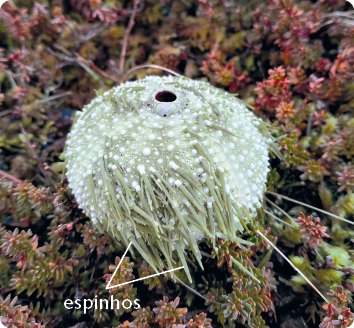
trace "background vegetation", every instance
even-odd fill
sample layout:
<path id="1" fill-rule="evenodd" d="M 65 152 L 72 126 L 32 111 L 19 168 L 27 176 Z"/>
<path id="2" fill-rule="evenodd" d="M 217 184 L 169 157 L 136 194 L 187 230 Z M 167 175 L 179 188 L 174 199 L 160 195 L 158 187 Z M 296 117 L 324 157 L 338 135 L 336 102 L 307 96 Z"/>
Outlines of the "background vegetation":
<path id="1" fill-rule="evenodd" d="M 299 327 L 343 328 L 353 321 L 353 307 L 350 296 L 354 289 L 354 233 L 353 224 L 354 202 L 354 18 L 351 5 L 343 0 L 298 1 L 294 0 L 242 1 L 200 0 L 131 1 L 73 0 L 19 0 L 5 3 L 0 11 L 0 240 L 0 317 L 11 327 L 159 327 L 233 327 L 237 326 L 294 328 Z M 67 181 L 62 177 L 63 163 L 61 155 L 74 113 L 95 97 L 95 91 L 107 90 L 118 84 L 129 69 L 141 64 L 155 64 L 172 69 L 190 78 L 205 80 L 238 95 L 251 106 L 257 115 L 269 121 L 272 134 L 278 141 L 285 160 L 273 159 L 268 181 L 269 190 L 324 209 L 350 221 L 345 222 L 267 194 L 267 211 L 283 219 L 286 224 L 260 214 L 258 227 L 243 236 L 257 245 L 247 250 L 219 239 L 214 250 L 207 244 L 201 244 L 205 257 L 205 272 L 191 264 L 194 275 L 193 291 L 162 276 L 111 290 L 116 299 L 139 299 L 144 308 L 132 313 L 123 309 L 112 311 L 69 311 L 63 306 L 64 299 L 109 298 L 109 293 L 104 287 L 125 249 L 96 231 L 67 188 Z M 151 274 L 151 268 L 138 256 L 126 258 L 114 282 L 122 282 Z M 304 280 L 255 232 L 263 231 L 321 291 L 330 300 L 327 305 Z M 126 78 L 135 79 L 150 74 L 163 74 L 160 70 L 149 68 L 134 71 Z M 237 257 L 262 283 L 257 283 L 233 264 Z M 179 280 L 187 282 L 183 273 L 178 273 Z M 298 218 L 296 223 L 287 216 Z"/>

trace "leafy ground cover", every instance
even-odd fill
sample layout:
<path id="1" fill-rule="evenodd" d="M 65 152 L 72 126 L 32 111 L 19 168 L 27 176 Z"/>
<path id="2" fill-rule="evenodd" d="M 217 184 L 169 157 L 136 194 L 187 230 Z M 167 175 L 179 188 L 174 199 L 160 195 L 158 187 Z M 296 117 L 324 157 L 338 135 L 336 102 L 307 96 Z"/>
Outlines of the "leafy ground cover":
<path id="1" fill-rule="evenodd" d="M 343 0 L 296 1 L 292 0 L 244 1 L 198 0 L 152 1 L 65 0 L 40 1 L 21 0 L 5 3 L 0 11 L 0 216 L 0 316 L 12 327 L 201 327 L 299 327 L 344 328 L 354 320 L 351 296 L 354 290 L 354 231 L 353 226 L 354 198 L 354 18 L 351 5 Z M 258 227 L 243 237 L 258 245 L 246 250 L 219 238 L 214 250 L 204 243 L 200 246 L 205 254 L 205 272 L 192 265 L 194 282 L 189 289 L 182 284 L 188 281 L 183 273 L 176 273 L 179 284 L 160 276 L 110 290 L 116 299 L 141 299 L 142 308 L 136 311 L 122 309 L 82 311 L 67 310 L 64 306 L 65 299 L 107 299 L 111 294 L 104 288 L 125 249 L 94 229 L 91 222 L 79 208 L 62 175 L 63 163 L 61 156 L 74 111 L 79 110 L 100 92 L 120 83 L 122 79 L 137 79 L 149 74 L 163 74 L 160 69 L 150 68 L 136 70 L 123 77 L 130 68 L 145 64 L 160 65 L 191 78 L 205 80 L 232 93 L 238 93 L 257 115 L 270 122 L 269 129 L 278 141 L 284 160 L 273 158 L 268 180 L 268 190 L 320 208 L 348 220 L 343 221 L 271 194 L 266 195 L 267 211 L 281 218 L 286 224 L 260 214 Z M 115 284 L 150 275 L 151 269 L 138 254 L 135 259 L 127 257 L 114 280 Z M 327 298 L 328 304 L 257 234 L 257 230 L 265 234 Z M 260 284 L 234 265 L 235 258 L 252 271 Z M 296 224 L 288 216 L 295 218 Z"/>

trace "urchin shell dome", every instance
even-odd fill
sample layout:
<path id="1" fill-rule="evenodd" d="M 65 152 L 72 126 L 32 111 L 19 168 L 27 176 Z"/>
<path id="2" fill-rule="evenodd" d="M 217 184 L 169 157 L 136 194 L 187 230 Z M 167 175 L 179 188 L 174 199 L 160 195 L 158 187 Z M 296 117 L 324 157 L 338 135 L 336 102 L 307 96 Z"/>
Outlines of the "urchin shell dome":
<path id="1" fill-rule="evenodd" d="M 141 80 L 125 83 L 99 95 L 75 115 L 75 121 L 69 136 L 65 153 L 68 182 L 80 206 L 100 230 L 126 245 L 132 242 L 135 247 L 156 271 L 163 268 L 165 259 L 169 268 L 173 269 L 173 254 L 178 254 L 188 273 L 184 249 L 189 248 L 202 266 L 197 242 L 206 238 L 215 243 L 215 237 L 240 242 L 239 236 L 257 214 L 257 208 L 261 208 L 263 195 L 265 191 L 271 140 L 267 134 L 264 122 L 247 109 L 245 105 L 234 96 L 207 83 L 184 78 L 149 76 Z"/>

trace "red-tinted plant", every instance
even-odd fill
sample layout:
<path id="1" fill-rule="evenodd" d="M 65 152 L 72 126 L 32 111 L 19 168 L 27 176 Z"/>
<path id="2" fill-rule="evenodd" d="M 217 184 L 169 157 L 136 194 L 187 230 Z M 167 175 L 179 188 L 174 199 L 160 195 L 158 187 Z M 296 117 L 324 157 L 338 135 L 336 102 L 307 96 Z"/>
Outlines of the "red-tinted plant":
<path id="1" fill-rule="evenodd" d="M 133 274 L 132 275 L 134 263 L 129 261 L 129 257 L 125 257 L 119 267 L 111 282 L 110 286 L 116 286 L 130 281 L 135 278 Z M 112 288 L 108 291 L 113 295 L 114 299 L 121 300 L 129 299 L 133 302 L 136 296 L 137 289 L 133 288 L 133 284 L 124 284 L 124 285 L 117 287 Z M 114 310 L 117 315 L 122 315 L 126 311 L 130 311 L 130 309 L 124 309 L 123 307 L 119 307 L 115 301 L 114 306 L 115 306 Z M 115 261 L 115 265 L 109 265 L 109 271 L 114 272 L 116 268 L 120 261 L 120 257 L 116 257 Z M 103 276 L 107 284 L 111 279 L 113 274 L 107 274 Z"/>
<path id="2" fill-rule="evenodd" d="M 179 297 L 177 297 L 174 301 L 168 302 L 168 297 L 164 297 L 163 300 L 161 300 L 155 303 L 157 307 L 154 308 L 153 311 L 156 315 L 156 320 L 159 324 L 161 326 L 168 328 L 172 327 L 173 324 L 178 324 L 182 323 L 181 316 L 187 313 L 187 308 L 177 308 L 178 305 L 180 301 Z"/>
<path id="3" fill-rule="evenodd" d="M 350 326 L 353 322 L 354 320 L 354 315 L 349 308 L 345 307 L 341 307 L 336 304 L 337 303 L 330 302 L 330 303 L 323 305 L 322 308 L 327 311 L 326 317 L 325 317 L 320 325 L 320 328 L 346 328 Z"/>
<path id="4" fill-rule="evenodd" d="M 329 173 L 325 166 L 320 161 L 316 160 L 310 160 L 306 162 L 306 166 L 299 166 L 298 169 L 303 172 L 305 172 L 299 177 L 303 180 L 307 180 L 307 179 L 314 182 L 318 182 L 322 180 L 322 179 L 325 175 L 329 175 Z"/>
<path id="5" fill-rule="evenodd" d="M 303 236 L 303 238 L 306 238 L 306 241 L 311 248 L 316 249 L 319 244 L 323 242 L 322 238 L 329 238 L 330 236 L 326 233 L 327 227 L 323 226 L 320 225 L 320 218 L 316 218 L 315 222 L 312 215 L 308 216 L 306 216 L 302 213 L 300 213 L 300 217 L 298 217 L 297 221 L 300 227 L 300 232 Z"/>
<path id="6" fill-rule="evenodd" d="M 349 163 L 344 166 L 344 167 L 343 171 L 337 171 L 335 172 L 338 177 L 337 179 L 338 183 L 341 187 L 336 191 L 341 192 L 345 190 L 349 193 L 354 187 L 354 169 L 353 164 Z"/>
<path id="7" fill-rule="evenodd" d="M 291 98 L 290 86 L 290 82 L 286 75 L 285 69 L 281 66 L 276 68 L 269 70 L 269 75 L 268 79 L 264 79 L 262 83 L 257 82 L 257 87 L 255 91 L 258 97 L 255 103 L 255 107 L 259 110 L 264 110 L 271 115 L 274 113 L 276 107 L 282 102 L 289 102 Z"/>

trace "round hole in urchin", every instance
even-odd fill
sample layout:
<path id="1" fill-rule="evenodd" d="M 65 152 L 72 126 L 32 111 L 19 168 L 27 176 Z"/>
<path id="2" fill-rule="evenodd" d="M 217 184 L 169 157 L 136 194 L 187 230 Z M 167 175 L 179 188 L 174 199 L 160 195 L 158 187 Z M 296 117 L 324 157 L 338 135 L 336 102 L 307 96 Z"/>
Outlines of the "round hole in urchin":
<path id="1" fill-rule="evenodd" d="M 160 102 L 174 102 L 177 98 L 177 96 L 172 92 L 164 90 L 164 91 L 159 92 L 155 95 L 155 99 Z"/>

